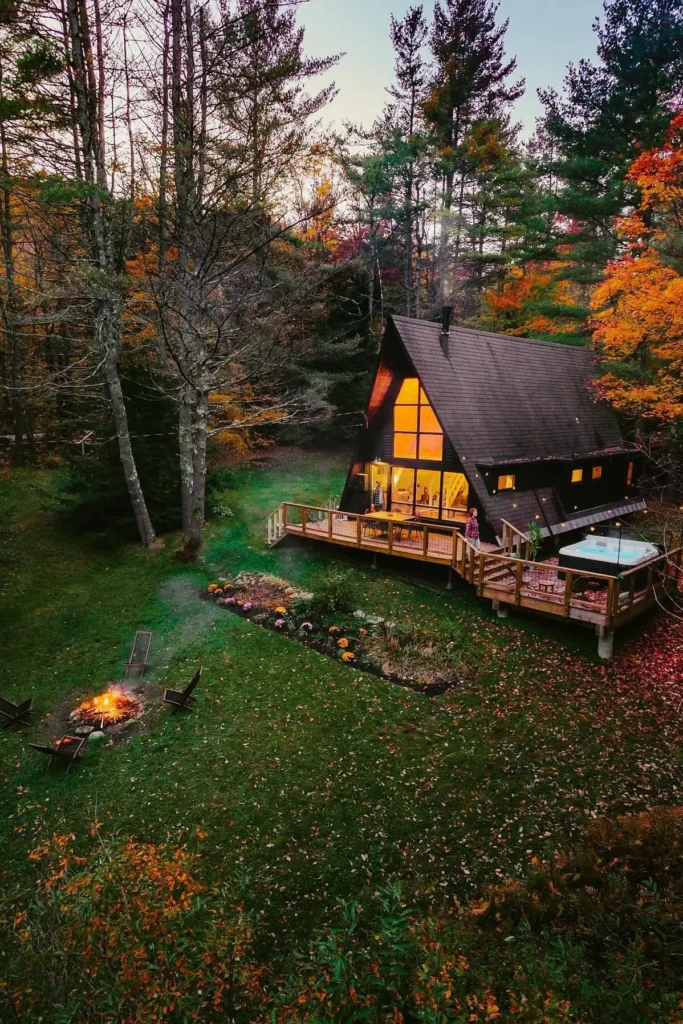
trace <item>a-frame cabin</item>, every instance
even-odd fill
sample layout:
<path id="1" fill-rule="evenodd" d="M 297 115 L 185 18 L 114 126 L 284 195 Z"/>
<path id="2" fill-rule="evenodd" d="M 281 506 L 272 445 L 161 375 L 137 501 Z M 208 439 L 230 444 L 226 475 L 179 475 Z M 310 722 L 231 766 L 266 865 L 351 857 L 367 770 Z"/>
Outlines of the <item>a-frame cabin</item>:
<path id="1" fill-rule="evenodd" d="M 646 507 L 637 490 L 640 460 L 624 445 L 615 416 L 594 391 L 595 363 L 588 349 L 449 326 L 447 310 L 442 324 L 399 317 L 390 318 L 382 344 L 372 390 L 339 509 L 325 508 L 285 501 L 268 518 L 268 544 L 292 536 L 369 553 L 375 566 L 379 557 L 419 560 L 448 568 L 448 587 L 456 573 L 505 617 L 512 606 L 593 626 L 598 634 L 600 656 L 611 657 L 614 632 L 676 592 L 683 562 L 683 548 L 668 553 L 641 541 L 622 542 L 622 517 Z M 478 509 L 481 546 L 462 535 L 469 507 Z M 614 522 L 619 528 L 618 539 L 590 537 L 598 524 Z M 545 548 L 558 552 L 532 550 L 531 535 L 540 532 Z"/>
<path id="2" fill-rule="evenodd" d="M 562 537 L 563 544 L 572 532 L 646 508 L 638 493 L 639 460 L 625 446 L 614 414 L 590 387 L 596 369 L 592 354 L 584 348 L 449 326 L 447 311 L 442 324 L 396 316 L 389 319 L 368 406 L 340 506 L 343 511 L 365 513 L 378 503 L 385 509 L 452 526 L 465 523 L 467 507 L 478 508 L 482 540 L 499 543 L 505 520 L 524 532 L 535 521 L 545 537 Z"/>

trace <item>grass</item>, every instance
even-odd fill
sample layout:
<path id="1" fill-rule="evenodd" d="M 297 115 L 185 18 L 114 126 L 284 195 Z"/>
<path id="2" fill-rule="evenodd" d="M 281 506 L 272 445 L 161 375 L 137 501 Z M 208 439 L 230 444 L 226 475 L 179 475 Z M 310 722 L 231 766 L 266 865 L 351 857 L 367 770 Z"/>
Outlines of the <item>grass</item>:
<path id="1" fill-rule="evenodd" d="M 340 457 L 291 453 L 280 467 L 236 471 L 220 500 L 234 515 L 209 526 L 205 563 L 189 570 L 172 559 L 172 545 L 146 554 L 131 547 L 103 551 L 61 529 L 53 516 L 54 474 L 21 473 L 3 477 L 0 619 L 4 624 L 2 693 L 11 697 L 35 696 L 39 722 L 26 731 L 0 733 L 0 810 L 7 832 L 0 881 L 17 872 L 34 885 L 28 851 L 53 830 L 74 833 L 83 850 L 91 843 L 90 828 L 97 819 L 106 832 L 199 848 L 208 874 L 218 880 L 243 873 L 248 900 L 279 949 L 335 918 L 337 897 L 360 898 L 392 878 L 400 878 L 411 898 L 427 908 L 478 892 L 485 883 L 524 872 L 532 855 L 546 856 L 572 839 L 590 818 L 683 801 L 679 728 L 632 692 L 615 690 L 610 673 L 593 657 L 594 636 L 521 617 L 501 625 L 464 585 L 448 595 L 434 576 L 424 588 L 401 567 L 373 573 L 362 559 L 349 562 L 357 606 L 415 625 L 426 624 L 457 643 L 480 674 L 459 691 L 432 700 L 339 664 L 198 599 L 198 589 L 220 572 L 270 571 L 315 590 L 339 562 L 324 550 L 286 543 L 269 552 L 264 546 L 265 516 L 283 499 L 318 502 L 340 488 L 346 461 Z M 181 719 L 154 708 L 149 731 L 111 748 L 88 749 L 82 764 L 68 776 L 51 772 L 26 747 L 49 727 L 39 721 L 59 706 L 68 707 L 118 675 L 136 628 L 154 630 L 152 678 L 180 687 L 203 662 L 204 676 L 198 713 Z"/>

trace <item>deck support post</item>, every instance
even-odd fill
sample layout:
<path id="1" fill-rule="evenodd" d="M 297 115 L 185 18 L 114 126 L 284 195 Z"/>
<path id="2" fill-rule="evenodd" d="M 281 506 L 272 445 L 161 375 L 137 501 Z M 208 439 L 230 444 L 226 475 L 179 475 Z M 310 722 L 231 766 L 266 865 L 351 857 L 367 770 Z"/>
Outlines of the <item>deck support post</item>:
<path id="1" fill-rule="evenodd" d="M 371 569 L 376 570 L 377 570 L 378 566 L 377 565 L 377 553 L 375 552 L 374 551 L 371 565 Z"/>
<path id="2" fill-rule="evenodd" d="M 453 571 L 452 566 L 449 566 L 448 573 L 448 577 L 446 585 L 446 591 L 452 591 L 453 587 Z"/>
<path id="3" fill-rule="evenodd" d="M 498 618 L 503 619 L 507 619 L 509 616 L 509 608 L 506 603 L 501 603 L 499 600 L 495 599 L 492 602 L 492 610 L 496 612 Z"/>
<path id="4" fill-rule="evenodd" d="M 614 631 L 600 628 L 598 634 L 598 655 L 602 660 L 609 661 L 613 658 L 614 636 Z"/>

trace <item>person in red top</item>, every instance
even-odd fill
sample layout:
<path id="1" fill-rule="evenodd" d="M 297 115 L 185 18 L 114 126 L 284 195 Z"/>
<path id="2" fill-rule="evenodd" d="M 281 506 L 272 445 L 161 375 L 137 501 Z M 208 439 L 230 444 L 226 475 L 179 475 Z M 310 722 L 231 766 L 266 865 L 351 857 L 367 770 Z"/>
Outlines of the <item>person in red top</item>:
<path id="1" fill-rule="evenodd" d="M 478 513 L 476 508 L 470 508 L 465 529 L 465 537 L 473 547 L 479 549 L 481 544 L 479 534 Z"/>

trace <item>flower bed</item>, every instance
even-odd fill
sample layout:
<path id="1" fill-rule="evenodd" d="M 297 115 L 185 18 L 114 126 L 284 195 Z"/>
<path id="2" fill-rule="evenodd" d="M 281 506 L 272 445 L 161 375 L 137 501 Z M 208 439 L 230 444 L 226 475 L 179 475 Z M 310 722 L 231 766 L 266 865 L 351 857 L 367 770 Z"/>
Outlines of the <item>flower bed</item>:
<path id="1" fill-rule="evenodd" d="M 323 610 L 330 602 L 297 590 L 284 580 L 275 577 L 241 574 L 232 580 L 223 580 L 209 584 L 205 596 L 226 609 L 346 664 L 431 696 L 439 695 L 456 687 L 474 676 L 473 670 L 466 665 L 453 644 L 447 644 L 425 632 L 405 633 L 394 625 L 359 611 L 338 611 L 330 613 Z"/>

